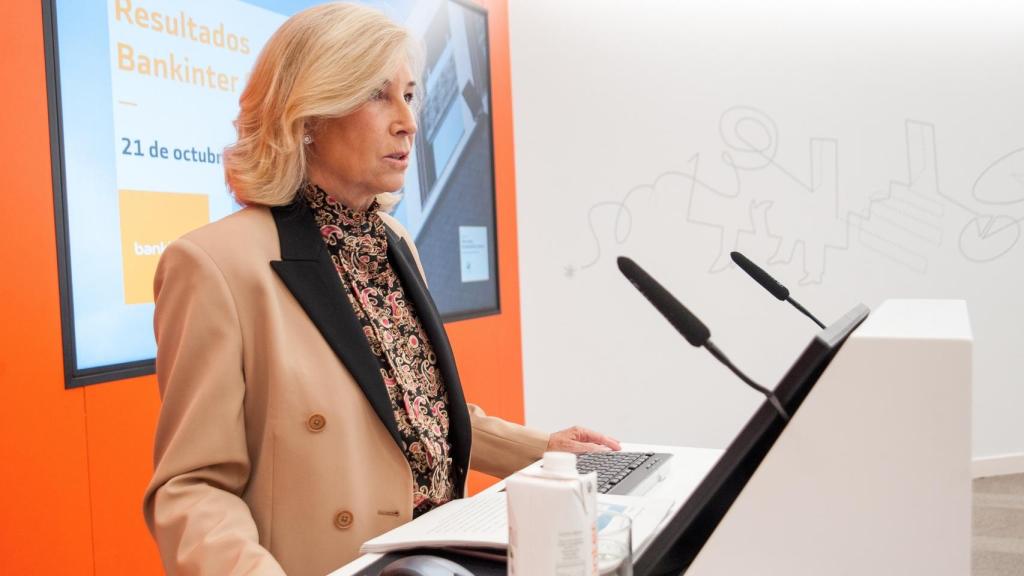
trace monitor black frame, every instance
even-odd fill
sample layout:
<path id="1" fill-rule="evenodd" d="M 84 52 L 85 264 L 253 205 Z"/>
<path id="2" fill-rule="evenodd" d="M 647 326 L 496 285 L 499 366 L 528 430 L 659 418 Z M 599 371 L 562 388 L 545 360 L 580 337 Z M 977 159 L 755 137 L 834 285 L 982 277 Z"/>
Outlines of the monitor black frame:
<path id="1" fill-rule="evenodd" d="M 64 385 L 67 389 L 149 375 L 155 373 L 155 358 L 105 365 L 82 369 L 77 368 L 77 355 L 70 248 L 69 220 L 66 198 L 66 175 L 63 137 L 62 94 L 60 83 L 60 74 L 56 0 L 41 0 L 51 162 L 51 177 L 53 194 L 59 292 Z M 494 103 L 490 12 L 470 0 L 446 0 L 483 15 L 486 40 L 487 89 L 491 104 L 489 149 L 491 161 L 492 219 L 493 223 L 495 303 L 493 307 L 475 309 L 441 315 L 445 323 L 501 314 L 500 258 L 497 209 L 498 199 L 496 159 L 494 141 Z"/>
<path id="2" fill-rule="evenodd" d="M 68 223 L 69 219 L 66 202 L 65 160 L 63 140 L 62 93 L 60 85 L 60 75 L 56 5 L 56 0 L 42 0 L 44 51 L 51 161 L 51 167 L 57 259 L 63 356 L 64 382 L 66 389 L 151 374 L 155 371 L 155 359 L 149 359 L 82 369 L 76 368 L 77 360 Z"/>
<path id="3" fill-rule="evenodd" d="M 442 319 L 445 324 L 496 315 L 500 315 L 503 311 L 502 307 L 499 239 L 497 168 L 495 149 L 495 136 L 493 74 L 492 60 L 493 52 L 491 42 L 491 23 L 489 11 L 484 7 L 471 0 L 448 0 L 448 2 L 479 13 L 484 17 L 484 27 L 487 49 L 486 57 L 487 71 L 487 93 L 490 99 L 490 111 L 488 115 L 490 123 L 489 138 L 489 149 L 491 161 L 491 168 L 490 173 L 492 197 L 492 212 L 494 247 L 494 267 L 495 303 L 493 307 L 479 308 L 446 314 L 442 314 Z"/>
<path id="4" fill-rule="evenodd" d="M 686 571 L 773 446 L 787 424 L 768 401 L 764 401 L 682 506 L 634 562 L 634 575 L 641 576 L 679 575 Z M 864 304 L 858 304 L 844 316 L 816 334 L 776 387 L 775 393 L 792 418 L 796 414 L 804 400 L 846 340 L 870 313 Z"/>

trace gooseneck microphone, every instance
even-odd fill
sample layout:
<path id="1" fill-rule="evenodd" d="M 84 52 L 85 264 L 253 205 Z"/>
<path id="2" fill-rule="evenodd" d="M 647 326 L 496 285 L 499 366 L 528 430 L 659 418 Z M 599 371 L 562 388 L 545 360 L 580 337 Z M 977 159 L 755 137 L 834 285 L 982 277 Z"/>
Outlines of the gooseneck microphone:
<path id="1" fill-rule="evenodd" d="M 764 395 L 775 409 L 785 421 L 789 421 L 789 416 L 778 399 L 772 391 L 756 383 L 737 368 L 710 340 L 710 330 L 693 314 L 658 282 L 648 274 L 630 258 L 620 256 L 617 260 L 618 267 L 623 274 L 682 335 L 693 346 L 706 348 L 710 354 L 718 360 L 750 387 Z"/>
<path id="2" fill-rule="evenodd" d="M 807 310 L 791 297 L 788 289 L 772 277 L 764 270 L 737 251 L 732 251 L 731 256 L 732 260 L 745 272 L 759 284 L 775 297 L 781 301 L 787 301 L 798 310 L 817 324 L 821 328 L 825 330 L 826 326 Z"/>

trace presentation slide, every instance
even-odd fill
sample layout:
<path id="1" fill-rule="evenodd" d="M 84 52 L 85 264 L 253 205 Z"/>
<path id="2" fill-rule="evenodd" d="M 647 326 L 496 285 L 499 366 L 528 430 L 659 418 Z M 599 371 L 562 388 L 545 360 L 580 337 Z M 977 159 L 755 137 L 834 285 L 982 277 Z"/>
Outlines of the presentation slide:
<path id="1" fill-rule="evenodd" d="M 248 75 L 263 45 L 287 17 L 318 2 L 275 0 L 196 2 L 178 0 L 54 0 L 57 69 L 62 167 L 67 283 L 71 325 L 75 373 L 87 374 L 154 358 L 152 280 L 160 256 L 168 244 L 185 233 L 240 209 L 224 184 L 223 149 L 235 140 L 233 122 Z M 426 61 L 418 132 L 397 217 L 415 236 L 440 313 L 450 320 L 498 311 L 488 46 L 485 12 L 451 0 L 405 1 L 365 2 L 410 28 L 422 41 Z"/>

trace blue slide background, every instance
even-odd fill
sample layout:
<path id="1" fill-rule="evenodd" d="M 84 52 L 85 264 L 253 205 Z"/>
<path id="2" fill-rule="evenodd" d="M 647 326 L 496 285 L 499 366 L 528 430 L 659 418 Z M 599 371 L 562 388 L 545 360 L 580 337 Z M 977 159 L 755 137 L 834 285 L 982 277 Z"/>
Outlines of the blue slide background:
<path id="1" fill-rule="evenodd" d="M 57 0 L 55 4 L 58 49 L 60 102 L 67 234 L 77 371 L 151 359 L 155 356 L 156 348 L 152 330 L 153 304 L 124 304 L 121 258 L 111 255 L 110 246 L 120 245 L 120 236 L 116 164 L 118 150 L 114 132 L 107 2 L 76 0 Z M 318 3 L 313 0 L 253 0 L 248 3 L 286 16 Z M 381 10 L 401 22 L 413 5 L 413 0 L 363 3 Z M 395 215 L 401 219 L 403 213 L 400 209 Z"/>

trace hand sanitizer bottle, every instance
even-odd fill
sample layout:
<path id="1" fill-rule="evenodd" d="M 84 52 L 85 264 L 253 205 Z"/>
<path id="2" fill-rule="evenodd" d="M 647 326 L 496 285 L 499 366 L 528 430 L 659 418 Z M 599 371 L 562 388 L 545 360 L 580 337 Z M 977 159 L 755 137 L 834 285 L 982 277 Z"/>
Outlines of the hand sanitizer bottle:
<path id="1" fill-rule="evenodd" d="M 543 457 L 542 468 L 523 471 L 506 479 L 509 533 L 508 572 L 509 576 L 597 576 L 597 488 L 596 472 L 580 475 L 576 468 L 576 456 L 570 453 L 558 452 L 546 452 Z"/>

